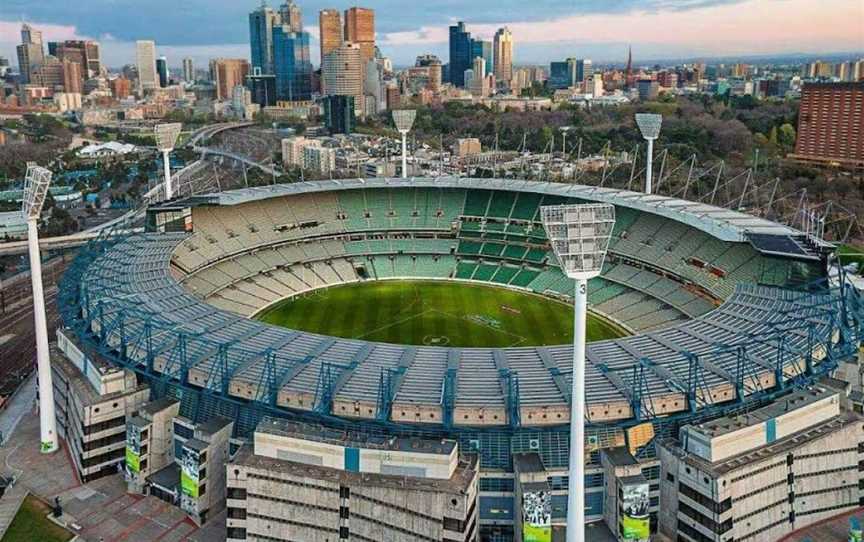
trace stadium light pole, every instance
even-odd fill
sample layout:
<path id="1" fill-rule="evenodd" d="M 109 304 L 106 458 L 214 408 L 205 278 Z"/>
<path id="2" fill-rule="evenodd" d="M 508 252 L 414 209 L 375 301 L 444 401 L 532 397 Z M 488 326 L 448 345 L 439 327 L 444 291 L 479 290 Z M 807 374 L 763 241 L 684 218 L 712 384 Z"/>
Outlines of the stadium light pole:
<path id="1" fill-rule="evenodd" d="M 416 117 L 416 110 L 402 109 L 392 111 L 392 117 L 397 129 L 400 133 L 402 138 L 402 179 L 407 178 L 407 135 L 412 127 Z"/>
<path id="2" fill-rule="evenodd" d="M 575 282 L 574 301 L 574 335 L 571 397 L 567 524 L 566 537 L 567 542 L 585 542 L 585 504 L 584 487 L 585 465 L 585 358 L 588 280 L 599 275 L 602 269 L 615 221 L 615 206 L 603 203 L 541 206 L 541 219 L 562 271 Z"/>
<path id="3" fill-rule="evenodd" d="M 173 196 L 173 190 L 171 182 L 170 167 L 170 161 L 169 157 L 170 153 L 173 149 L 182 128 L 182 123 L 157 124 L 154 129 L 154 133 L 157 149 L 162 152 L 165 181 L 165 199 L 170 200 Z"/>
<path id="4" fill-rule="evenodd" d="M 37 374 L 39 390 L 40 432 L 40 449 L 42 453 L 52 453 L 58 449 L 52 377 L 50 365 L 47 324 L 43 289 L 38 231 L 38 222 L 48 191 L 52 176 L 52 172 L 33 163 L 28 163 L 25 180 L 25 186 L 22 204 L 22 213 L 28 225 L 28 246 L 31 275 L 37 357 Z"/>
<path id="5" fill-rule="evenodd" d="M 653 150 L 653 143 L 659 135 L 662 123 L 662 115 L 658 114 L 639 113 L 635 115 L 635 119 L 643 138 L 648 142 L 645 190 L 645 194 L 652 194 L 652 189 Z"/>

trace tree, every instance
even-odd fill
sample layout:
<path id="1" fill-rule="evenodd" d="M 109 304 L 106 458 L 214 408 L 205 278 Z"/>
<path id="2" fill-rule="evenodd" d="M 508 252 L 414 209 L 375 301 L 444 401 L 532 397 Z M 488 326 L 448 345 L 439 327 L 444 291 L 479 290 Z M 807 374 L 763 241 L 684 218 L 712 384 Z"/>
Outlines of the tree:
<path id="1" fill-rule="evenodd" d="M 795 146 L 796 138 L 796 130 L 792 125 L 788 123 L 784 123 L 780 128 L 778 136 L 778 140 L 780 144 L 787 148 L 792 148 Z"/>

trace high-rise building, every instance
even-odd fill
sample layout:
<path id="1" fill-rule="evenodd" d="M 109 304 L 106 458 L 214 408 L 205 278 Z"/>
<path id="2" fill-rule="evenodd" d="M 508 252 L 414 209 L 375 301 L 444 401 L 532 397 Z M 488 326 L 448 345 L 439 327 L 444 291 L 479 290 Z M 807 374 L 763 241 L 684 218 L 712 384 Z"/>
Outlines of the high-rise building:
<path id="1" fill-rule="evenodd" d="M 472 78 L 470 90 L 473 95 L 481 97 L 486 97 L 488 93 L 486 74 L 486 64 L 484 59 L 478 56 L 473 59 Z M 467 76 L 466 78 L 466 86 L 467 84 Z"/>
<path id="2" fill-rule="evenodd" d="M 260 69 L 261 73 L 273 74 L 273 40 L 272 35 L 273 27 L 279 24 L 279 14 L 268 6 L 263 5 L 249 14 L 249 24 L 251 59 L 251 67 Z"/>
<path id="3" fill-rule="evenodd" d="M 322 63 L 322 85 L 327 95 L 353 96 L 355 106 L 362 103 L 363 91 L 363 80 L 361 70 L 361 53 L 360 46 L 351 42 L 346 42 L 326 55 Z"/>
<path id="4" fill-rule="evenodd" d="M 493 43 L 490 41 L 471 39 L 471 63 L 473 66 L 474 58 L 479 57 L 483 58 L 485 63 L 485 71 L 487 74 L 493 72 L 494 66 L 494 62 Z"/>
<path id="5" fill-rule="evenodd" d="M 592 80 L 593 72 L 593 65 L 591 59 L 577 59 L 575 62 L 575 83 L 582 83 L 589 82 Z"/>
<path id="6" fill-rule="evenodd" d="M 156 66 L 156 57 L 155 42 L 151 40 L 140 40 L 136 42 L 136 60 L 138 75 L 138 86 L 139 92 L 155 89 L 159 87 L 159 83 L 158 74 Z"/>
<path id="7" fill-rule="evenodd" d="M 94 41 L 72 40 L 67 40 L 62 42 L 49 42 L 49 53 L 62 61 L 67 59 L 81 64 L 82 78 L 98 77 L 101 73 L 101 64 L 99 43 Z"/>
<path id="8" fill-rule="evenodd" d="M 593 76 L 592 95 L 595 97 L 599 97 L 604 95 L 604 87 L 603 76 L 599 73 L 595 73 Z"/>
<path id="9" fill-rule="evenodd" d="M 358 7 L 353 7 L 345 11 L 344 18 L 344 40 L 356 44 L 360 47 L 361 70 L 365 70 L 366 63 L 375 58 L 375 22 L 374 11 L 371 9 Z"/>
<path id="10" fill-rule="evenodd" d="M 76 93 L 81 94 L 83 87 L 82 66 L 78 63 L 65 59 L 62 61 L 63 81 L 64 92 L 69 93 Z"/>
<path id="11" fill-rule="evenodd" d="M 442 82 L 442 64 L 438 56 L 426 54 L 417 57 L 416 62 L 416 67 L 426 67 L 428 71 L 428 83 L 427 88 L 433 92 L 439 92 Z"/>
<path id="12" fill-rule="evenodd" d="M 795 153 L 790 156 L 795 159 L 826 163 L 833 163 L 856 168 L 864 168 L 864 132 L 861 128 L 864 124 L 864 81 L 851 83 L 806 83 L 802 88 Z"/>
<path id="13" fill-rule="evenodd" d="M 159 87 L 166 88 L 169 84 L 169 76 L 167 64 L 167 58 L 164 56 L 160 56 L 156 61 L 156 68 L 159 80 Z"/>
<path id="14" fill-rule="evenodd" d="M 398 109 L 401 105 L 401 96 L 398 85 L 388 85 L 385 92 L 386 96 L 386 106 L 388 110 Z"/>
<path id="15" fill-rule="evenodd" d="M 325 56 L 332 51 L 340 46 L 343 43 L 341 13 L 337 10 L 331 9 L 324 9 L 319 12 L 320 56 L 322 64 Z"/>
<path id="16" fill-rule="evenodd" d="M 191 83 L 195 81 L 195 77 L 193 59 L 188 57 L 182 59 L 183 77 L 185 82 Z"/>
<path id="17" fill-rule="evenodd" d="M 312 91 L 312 66 L 310 58 L 310 35 L 306 32 L 292 31 L 290 25 L 280 25 L 273 28 L 273 50 L 276 100 L 291 101 L 310 100 Z"/>
<path id="18" fill-rule="evenodd" d="M 42 64 L 44 60 L 44 51 L 41 31 L 35 30 L 26 23 L 21 27 L 21 44 L 16 47 L 21 78 L 22 83 L 26 84 L 31 82 L 31 72 Z"/>
<path id="19" fill-rule="evenodd" d="M 289 31 L 294 32 L 302 32 L 303 30 L 301 8 L 292 0 L 288 0 L 279 8 L 279 16 L 281 25 L 288 27 Z"/>
<path id="20" fill-rule="evenodd" d="M 232 59 L 218 58 L 210 61 L 210 71 L 211 79 L 215 82 L 217 100 L 227 100 L 231 98 L 233 89 L 236 85 L 241 85 L 245 82 L 250 70 L 249 62 L 245 59 Z"/>
<path id="21" fill-rule="evenodd" d="M 646 79 L 640 79 L 636 82 L 640 100 L 647 101 L 656 99 L 659 93 L 659 85 L 656 80 Z"/>
<path id="22" fill-rule="evenodd" d="M 494 39 L 494 74 L 497 79 L 503 81 L 510 81 L 513 76 L 513 40 L 511 31 L 506 27 L 497 30 Z"/>
<path id="23" fill-rule="evenodd" d="M 351 95 L 332 95 L 326 97 L 324 101 L 324 109 L 325 125 L 330 132 L 336 134 L 349 134 L 353 132 L 356 122 L 356 109 L 355 96 Z"/>
<path id="24" fill-rule="evenodd" d="M 64 77 L 63 64 L 54 57 L 49 55 L 45 57 L 41 64 L 31 71 L 31 83 L 46 87 L 52 92 L 63 86 L 64 82 Z"/>
<path id="25" fill-rule="evenodd" d="M 250 90 L 252 102 L 264 107 L 272 106 L 276 106 L 276 76 L 271 74 L 254 73 L 247 77 L 246 84 Z"/>
<path id="26" fill-rule="evenodd" d="M 123 77 L 117 77 L 110 80 L 109 83 L 114 98 L 118 99 L 124 99 L 131 95 L 132 89 L 130 80 Z"/>
<path id="27" fill-rule="evenodd" d="M 471 54 L 472 45 L 470 33 L 466 30 L 465 23 L 460 21 L 455 25 L 449 27 L 449 82 L 455 86 L 460 87 L 464 87 L 465 83 L 464 77 L 465 71 L 469 69 L 472 61 Z"/>

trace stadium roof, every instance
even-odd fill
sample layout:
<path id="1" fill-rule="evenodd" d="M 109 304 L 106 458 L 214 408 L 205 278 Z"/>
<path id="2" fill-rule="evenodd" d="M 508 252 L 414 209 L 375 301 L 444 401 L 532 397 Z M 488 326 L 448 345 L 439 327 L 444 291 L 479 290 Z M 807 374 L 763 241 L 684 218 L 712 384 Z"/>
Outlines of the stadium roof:
<path id="1" fill-rule="evenodd" d="M 305 182 L 239 189 L 205 196 L 196 196 L 188 200 L 188 205 L 195 206 L 203 204 L 220 205 L 236 205 L 259 200 L 304 193 L 367 188 L 381 188 L 402 186 L 448 188 L 507 190 L 518 192 L 522 191 L 577 198 L 584 200 L 609 203 L 659 215 L 687 224 L 722 240 L 732 242 L 748 240 L 750 234 L 789 236 L 803 235 L 800 231 L 768 220 L 740 212 L 703 203 L 618 189 L 581 185 L 507 179 L 465 178 L 450 176 L 437 177 L 416 177 L 405 180 L 398 178 L 343 179 Z M 180 201 L 166 204 L 175 208 Z"/>

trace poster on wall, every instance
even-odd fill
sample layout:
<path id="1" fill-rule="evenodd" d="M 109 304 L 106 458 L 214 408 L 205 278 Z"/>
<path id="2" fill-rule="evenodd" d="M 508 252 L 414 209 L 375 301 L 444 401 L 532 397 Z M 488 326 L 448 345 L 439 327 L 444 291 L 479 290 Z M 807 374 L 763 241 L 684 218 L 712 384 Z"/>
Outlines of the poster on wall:
<path id="1" fill-rule="evenodd" d="M 138 427 L 131 425 L 127 426 L 126 443 L 125 460 L 127 471 L 136 474 L 140 472 L 140 450 L 141 446 L 140 437 L 140 431 Z"/>
<path id="2" fill-rule="evenodd" d="M 199 486 L 199 469 L 200 465 L 198 452 L 184 447 L 181 464 L 181 490 L 183 494 L 193 498 L 198 498 Z"/>
<path id="3" fill-rule="evenodd" d="M 621 505 L 621 537 L 624 542 L 641 542 L 650 540 L 649 487 L 648 482 L 624 485 L 622 489 L 623 499 Z"/>
<path id="4" fill-rule="evenodd" d="M 551 542 L 551 494 L 547 491 L 540 491 L 536 492 L 527 492 L 523 494 L 522 520 L 523 542 Z"/>

